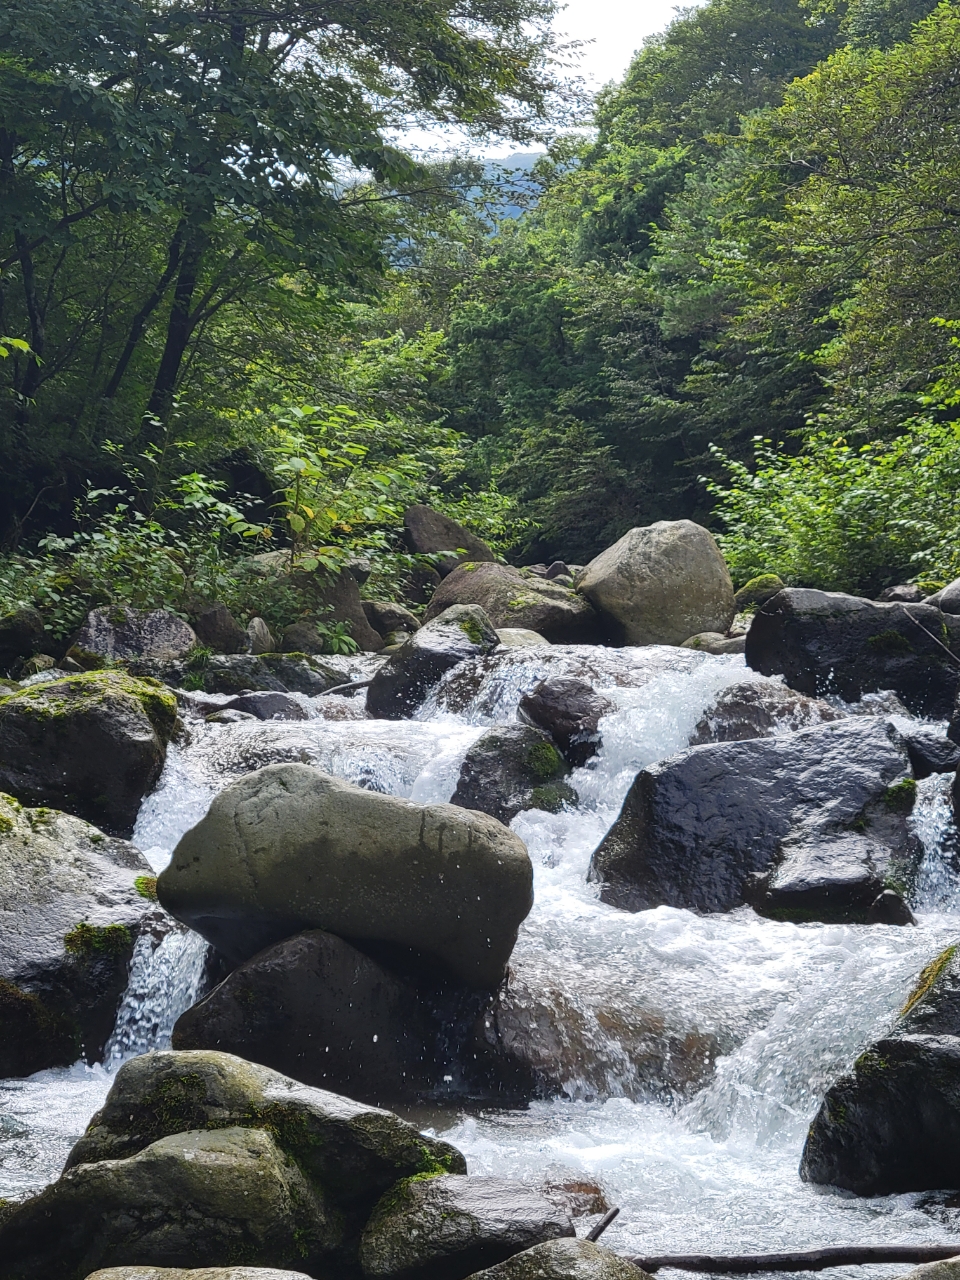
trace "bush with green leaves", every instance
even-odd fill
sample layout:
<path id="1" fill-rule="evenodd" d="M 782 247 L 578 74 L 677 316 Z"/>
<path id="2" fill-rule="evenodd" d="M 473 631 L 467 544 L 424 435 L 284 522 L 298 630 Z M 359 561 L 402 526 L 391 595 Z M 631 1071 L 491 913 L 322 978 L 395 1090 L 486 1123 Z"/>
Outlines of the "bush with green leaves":
<path id="1" fill-rule="evenodd" d="M 736 461 L 717 448 L 712 451 L 729 476 L 729 485 L 707 481 L 707 488 L 717 501 L 716 513 L 726 530 L 717 537 L 734 578 L 740 584 L 765 571 L 778 574 L 788 584 L 872 595 L 894 582 L 917 581 L 935 587 L 960 575 L 960 422 L 939 423 L 926 416 L 908 421 L 895 439 L 856 445 L 824 429 L 809 437 L 800 453 L 792 457 L 759 436 L 754 441 L 755 467 Z"/>

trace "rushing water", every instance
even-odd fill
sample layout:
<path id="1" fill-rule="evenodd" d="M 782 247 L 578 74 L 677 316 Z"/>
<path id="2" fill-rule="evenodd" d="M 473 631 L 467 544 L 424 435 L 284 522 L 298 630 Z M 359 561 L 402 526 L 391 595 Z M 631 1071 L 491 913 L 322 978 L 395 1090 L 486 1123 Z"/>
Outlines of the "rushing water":
<path id="1" fill-rule="evenodd" d="M 203 815 L 216 791 L 250 770 L 279 761 L 304 761 L 366 787 L 428 803 L 448 800 L 465 752 L 488 725 L 514 721 L 518 696 L 549 672 L 580 674 L 615 704 L 602 723 L 603 751 L 571 779 L 580 797 L 577 807 L 556 815 L 531 810 L 513 821 L 534 862 L 536 902 L 511 959 L 515 997 L 534 1011 L 543 1048 L 563 1077 L 563 1097 L 518 1111 L 419 1116 L 465 1151 L 471 1171 L 540 1180 L 593 1178 L 623 1212 L 604 1242 L 628 1252 L 763 1251 L 828 1244 L 960 1240 L 960 1213 L 933 1196 L 907 1195 L 866 1200 L 801 1183 L 796 1171 L 806 1129 L 824 1090 L 868 1042 L 889 1026 L 921 967 L 957 935 L 960 922 L 955 837 L 943 778 L 922 782 L 913 822 L 926 850 L 915 899 L 918 928 L 788 924 L 761 919 L 749 909 L 708 917 L 666 907 L 630 915 L 602 904 L 585 877 L 590 854 L 615 817 L 637 770 L 685 747 L 700 716 L 724 686 L 750 677 L 741 658 L 659 648 L 621 650 L 557 647 L 503 652 L 452 672 L 415 720 L 398 723 L 361 719 L 363 696 L 305 700 L 309 721 L 217 725 L 193 719 L 183 740 L 171 748 L 160 787 L 143 805 L 134 838 L 158 871 L 180 836 Z M 205 951 L 198 937 L 179 929 L 142 935 L 105 1065 L 44 1072 L 28 1080 L 0 1083 L 0 1196 L 22 1196 L 56 1176 L 68 1148 L 102 1100 L 118 1064 L 132 1054 L 167 1044 L 175 1017 L 196 998 Z M 683 1057 L 691 1046 L 710 1045 L 717 1062 L 708 1080 L 686 1078 Z"/>

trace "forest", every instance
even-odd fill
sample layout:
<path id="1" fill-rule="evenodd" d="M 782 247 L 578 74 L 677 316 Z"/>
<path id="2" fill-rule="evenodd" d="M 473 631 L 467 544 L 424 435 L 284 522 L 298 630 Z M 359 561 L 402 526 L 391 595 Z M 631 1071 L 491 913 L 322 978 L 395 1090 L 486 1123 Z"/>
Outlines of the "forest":
<path id="1" fill-rule="evenodd" d="M 249 555 L 281 549 L 300 570 L 334 573 L 357 557 L 369 562 L 368 594 L 411 602 L 408 586 L 419 560 L 403 540 L 403 510 L 424 502 L 452 516 L 510 562 L 585 562 L 633 526 L 690 517 L 715 532 L 736 584 L 772 572 L 787 583 L 871 595 L 903 581 L 932 590 L 960 574 L 960 6 L 908 0 L 715 0 L 683 10 L 636 54 L 624 79 L 586 103 L 552 25 L 554 0 L 474 0 L 363 6 L 295 0 L 8 0 L 0 15 L 0 593 L 6 610 L 36 606 L 56 638 L 66 637 L 96 604 L 191 611 L 197 600 L 223 599 L 238 616 L 285 626 L 312 610 L 291 583 L 268 589 L 238 571 Z M 479 143 L 496 136 L 539 158 L 516 170 L 459 153 L 426 162 L 403 149 L 405 129 L 454 124 Z"/>

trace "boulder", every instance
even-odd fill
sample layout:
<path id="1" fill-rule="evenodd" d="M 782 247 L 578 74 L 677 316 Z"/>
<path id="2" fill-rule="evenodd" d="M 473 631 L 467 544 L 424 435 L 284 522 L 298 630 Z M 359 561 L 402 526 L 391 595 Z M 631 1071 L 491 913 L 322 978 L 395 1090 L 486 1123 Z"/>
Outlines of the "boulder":
<path id="1" fill-rule="evenodd" d="M 404 581 L 402 591 L 404 597 L 412 603 L 418 605 L 424 605 L 428 603 L 442 580 L 437 570 L 428 565 L 422 565 L 411 569 Z"/>
<path id="2" fill-rule="evenodd" d="M 736 612 L 732 581 L 720 551 L 708 530 L 688 520 L 658 522 L 629 532 L 591 561 L 577 577 L 577 588 L 603 616 L 612 642 L 619 645 L 682 644 L 685 639 L 703 632 L 727 632 Z"/>
<path id="3" fill-rule="evenodd" d="M 955 615 L 960 613 L 960 579 L 955 579 L 938 592 L 926 598 L 924 602 L 946 613 Z"/>
<path id="4" fill-rule="evenodd" d="M 843 719 L 843 713 L 825 701 L 806 697 L 776 681 L 759 681 L 753 680 L 728 686 L 718 694 L 712 706 L 707 709 L 695 728 L 690 740 L 690 745 L 718 742 L 742 741 L 796 730 Z"/>
<path id="5" fill-rule="evenodd" d="M 288 654 L 272 653 L 204 656 L 187 664 L 171 664 L 158 670 L 158 676 L 172 686 L 200 692 L 224 694 L 241 694 L 254 691 L 295 692 L 316 696 L 344 681 L 343 672 L 302 651 Z"/>
<path id="6" fill-rule="evenodd" d="M 558 1238 L 576 1236 L 571 1219 L 536 1190 L 518 1182 L 500 1178 L 448 1175 L 425 1179 L 409 1179 L 393 1188 L 376 1206 L 361 1238 L 360 1259 L 365 1277 L 416 1280 L 461 1280 L 483 1267 L 492 1266 L 525 1249 Z"/>
<path id="7" fill-rule="evenodd" d="M 186 1268 L 244 1263 L 281 1268 L 304 1265 L 314 1272 L 336 1260 L 342 1243 L 342 1221 L 323 1195 L 264 1128 L 228 1127 L 212 1131 L 186 1131 L 158 1139 L 127 1158 L 75 1165 L 39 1195 L 19 1206 L 0 1226 L 0 1242 L 5 1280 L 81 1280 L 96 1268 L 120 1265 L 135 1257 L 140 1263 Z"/>
<path id="8" fill-rule="evenodd" d="M 913 714 L 943 719 L 949 716 L 960 687 L 960 664 L 943 649 L 945 644 L 960 654 L 960 617 L 942 613 L 928 604 L 879 603 L 840 593 L 790 588 L 781 592 L 757 610 L 747 636 L 746 665 L 766 675 L 782 675 L 790 687 L 812 696 L 830 693 L 854 702 L 864 694 L 881 690 L 893 690 Z"/>
<path id="9" fill-rule="evenodd" d="M 55 807 L 94 823 L 111 835 L 129 836 L 142 800 L 160 778 L 167 744 L 176 724 L 177 706 L 174 694 L 152 679 L 137 679 L 121 672 L 92 672 L 36 685 L 0 700 L 0 790 L 11 793 L 25 804 Z"/>
<path id="10" fill-rule="evenodd" d="M 906 821 L 916 793 L 904 742 L 891 721 L 863 717 L 768 738 L 696 746 L 640 771 L 632 785 L 620 814 L 592 857 L 590 878 L 602 882 L 602 900 L 633 911 L 662 905 L 725 912 L 748 902 L 767 915 L 798 920 L 863 920 L 882 889 L 909 880 L 922 852 Z"/>
<path id="11" fill-rule="evenodd" d="M 863 1196 L 960 1187 L 960 968 L 957 945 L 952 945 L 924 969 L 890 1033 L 870 1046 L 854 1063 L 851 1073 L 838 1080 L 828 1091 L 811 1126 L 801 1159 L 800 1175 L 806 1181 L 843 1187 Z"/>
<path id="12" fill-rule="evenodd" d="M 233 971 L 211 993 L 179 1017 L 172 1036 L 175 1049 L 219 1049 L 262 1064 L 309 1084 L 343 1093 L 362 1102 L 385 1106 L 415 1099 L 440 1082 L 439 1029 L 413 983 L 394 974 L 343 940 L 319 930 L 310 930 L 267 948 Z"/>
<path id="13" fill-rule="evenodd" d="M 249 644 L 249 635 L 236 621 L 225 604 L 218 602 L 209 605 L 198 612 L 194 618 L 194 630 L 200 644 L 217 653 L 230 654 L 247 652 Z"/>
<path id="14" fill-rule="evenodd" d="M 897 1280 L 960 1280 L 960 1257 L 953 1257 L 948 1259 L 921 1265 L 912 1269 Z"/>
<path id="15" fill-rule="evenodd" d="M 367 709 L 373 717 L 387 719 L 404 719 L 410 717 L 447 672 L 466 659 L 487 654 L 499 645 L 499 639 L 487 614 L 477 606 L 455 606 L 435 617 L 416 632 L 386 662 L 373 677 L 367 696 Z"/>
<path id="16" fill-rule="evenodd" d="M 378 943 L 429 954 L 470 987 L 496 987 L 532 901 L 532 868 L 523 842 L 492 818 L 449 805 L 422 805 L 357 787 L 300 763 L 261 768 L 227 787 L 214 800 L 205 818 L 182 838 L 158 881 L 159 901 L 170 913 L 202 934 L 233 961 L 241 962 L 263 948 L 306 929 L 320 928 L 356 943 Z"/>
<path id="17" fill-rule="evenodd" d="M 311 1280 L 304 1272 L 253 1267 L 219 1267 L 192 1269 L 141 1266 L 140 1265 L 113 1267 L 93 1273 L 87 1280 Z"/>
<path id="18" fill-rule="evenodd" d="M 915 779 L 919 780 L 937 774 L 953 772 L 960 766 L 960 745 L 933 729 L 921 725 L 913 726 L 903 734 Z"/>
<path id="19" fill-rule="evenodd" d="M 518 707 L 518 718 L 547 732 L 573 768 L 580 767 L 600 750 L 601 743 L 599 720 L 614 709 L 614 705 L 584 681 L 572 676 L 554 676 L 543 680 L 521 698 Z"/>
<path id="20" fill-rule="evenodd" d="M 312 655 L 317 655 L 323 653 L 325 640 L 314 621 L 302 621 L 285 627 L 282 633 L 281 646 L 282 651 L 288 653 L 302 653 Z"/>
<path id="21" fill-rule="evenodd" d="M 519 628 L 533 630 L 555 644 L 589 644 L 601 641 L 599 620 L 593 608 L 585 598 L 569 588 L 552 581 L 526 574 L 508 565 L 467 562 L 456 568 L 436 590 L 426 611 L 425 620 L 430 621 L 452 605 L 479 605 L 487 614 L 496 628 Z"/>
<path id="22" fill-rule="evenodd" d="M 392 602 L 376 601 L 363 601 L 362 606 L 368 622 L 383 637 L 392 632 L 406 632 L 411 634 L 419 629 L 420 623 L 416 615 L 401 605 Z"/>
<path id="23" fill-rule="evenodd" d="M 735 595 L 735 605 L 738 612 L 761 605 L 784 588 L 786 584 L 775 574 L 762 574 L 751 579 L 738 589 Z"/>
<path id="24" fill-rule="evenodd" d="M 125 661 L 163 663 L 185 658 L 197 644 L 197 636 L 191 627 L 175 614 L 164 610 L 141 611 L 125 606 L 112 606 L 91 610 L 71 645 L 67 655 L 86 669 L 100 668 L 108 662 Z"/>
<path id="25" fill-rule="evenodd" d="M 522 648 L 537 647 L 550 644 L 540 633 L 526 628 L 498 628 L 497 633 L 501 645 L 505 648 Z"/>
<path id="26" fill-rule="evenodd" d="M 482 562 L 492 562 L 496 559 L 490 548 L 479 538 L 450 517 L 425 505 L 417 504 L 407 509 L 404 515 L 404 525 L 409 543 L 413 551 L 422 554 L 438 555 L 437 568 L 441 577 L 445 577 L 463 561 Z"/>
<path id="27" fill-rule="evenodd" d="M 14 798 L 0 795 L 0 1077 L 25 1076 L 46 1068 L 70 1065 L 83 1055 L 90 1064 L 101 1057 L 127 983 L 129 961 L 141 923 L 151 911 L 152 869 L 137 848 L 123 840 L 111 838 L 79 819 L 50 809 L 24 809 Z"/>
<path id="28" fill-rule="evenodd" d="M 566 803 L 576 804 L 577 794 L 564 780 L 570 768 L 546 732 L 529 725 L 506 725 L 493 728 L 484 733 L 467 752 L 460 770 L 457 786 L 450 803 L 468 809 L 483 812 L 506 824 L 525 809 L 539 809 L 555 813 Z"/>
<path id="29" fill-rule="evenodd" d="M 924 600 L 924 592 L 915 584 L 899 584 L 884 589 L 876 598 L 880 602 L 897 602 L 909 604 L 919 603 Z"/>
<path id="30" fill-rule="evenodd" d="M 246 631 L 249 652 L 255 655 L 275 652 L 277 647 L 275 640 L 265 620 L 259 617 L 254 617 L 249 621 Z"/>
<path id="31" fill-rule="evenodd" d="M 224 710 L 246 713 L 260 720 L 300 721 L 309 719 L 308 713 L 301 704 L 288 694 L 276 692 L 261 691 L 245 693 L 233 699 L 225 705 Z"/>
<path id="32" fill-rule="evenodd" d="M 47 640 L 42 615 L 33 607 L 25 607 L 3 614 L 0 618 L 0 672 L 9 673 L 20 660 L 28 658 L 38 651 Z"/>
<path id="33" fill-rule="evenodd" d="M 694 649 L 716 655 L 743 653 L 745 648 L 745 633 L 733 636 L 729 636 L 718 632 L 703 632 L 685 639 L 681 647 Z"/>
<path id="34" fill-rule="evenodd" d="M 647 1273 L 628 1260 L 586 1239 L 561 1238 L 537 1245 L 474 1275 L 470 1280 L 647 1280 Z"/>

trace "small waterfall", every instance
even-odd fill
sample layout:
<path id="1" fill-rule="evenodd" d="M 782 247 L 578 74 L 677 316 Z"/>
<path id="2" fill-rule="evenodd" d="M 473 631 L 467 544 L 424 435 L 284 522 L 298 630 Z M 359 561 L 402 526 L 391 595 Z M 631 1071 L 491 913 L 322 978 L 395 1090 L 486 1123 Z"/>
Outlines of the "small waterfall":
<path id="1" fill-rule="evenodd" d="M 913 827 L 925 850 L 912 900 L 915 910 L 923 912 L 960 915 L 960 845 L 950 797 L 951 775 L 934 775 L 918 783 L 917 799 L 912 820 Z"/>

